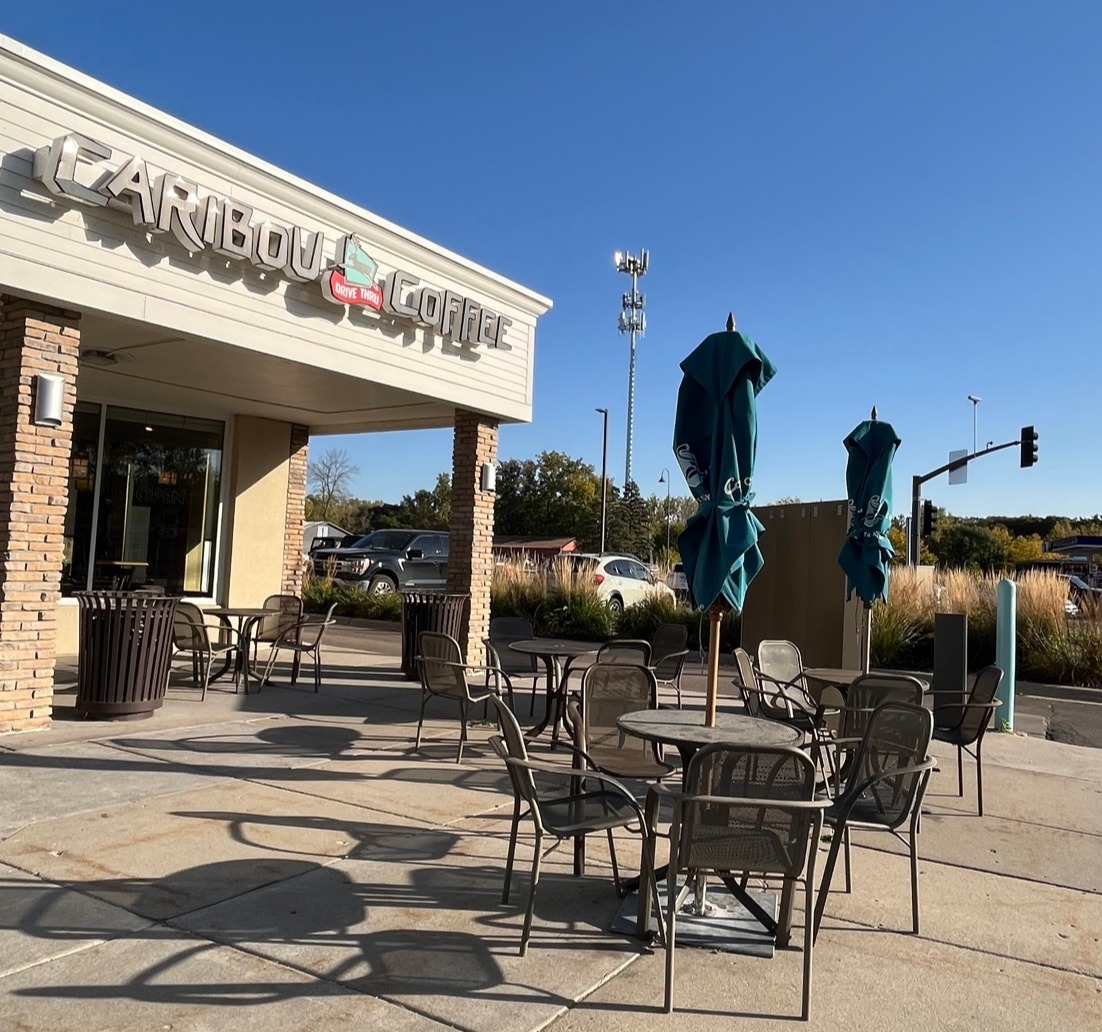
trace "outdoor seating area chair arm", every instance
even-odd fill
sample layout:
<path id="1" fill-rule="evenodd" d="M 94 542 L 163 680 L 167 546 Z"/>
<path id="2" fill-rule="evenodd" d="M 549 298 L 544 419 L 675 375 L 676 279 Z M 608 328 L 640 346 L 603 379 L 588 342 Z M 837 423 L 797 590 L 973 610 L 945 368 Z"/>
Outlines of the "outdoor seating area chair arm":
<path id="1" fill-rule="evenodd" d="M 541 774 L 568 779 L 575 783 L 579 779 L 587 781 L 593 780 L 612 787 L 615 793 L 623 796 L 638 816 L 644 828 L 647 826 L 637 799 L 621 781 L 606 774 L 593 770 L 581 770 L 556 764 L 548 764 L 530 760 L 523 760 L 518 757 L 504 757 L 507 764 Z"/>
<path id="2" fill-rule="evenodd" d="M 834 805 L 841 807 L 846 815 L 865 792 L 878 782 L 891 778 L 931 771 L 935 768 L 936 762 L 933 758 L 927 757 L 923 762 L 876 773 L 866 778 L 858 784 L 849 789 L 840 797 L 834 800 Z"/>
<path id="3" fill-rule="evenodd" d="M 334 620 L 303 619 L 288 627 L 277 636 L 272 643 L 272 648 L 276 649 L 280 646 L 299 646 L 306 645 L 311 648 L 316 644 L 317 638 L 325 628 L 335 623 Z M 304 642 L 302 633 L 305 629 L 315 633 L 314 641 Z"/>
<path id="4" fill-rule="evenodd" d="M 831 805 L 831 801 L 826 799 L 804 800 L 774 800 L 767 796 L 746 797 L 718 796 L 692 793 L 680 788 L 669 788 L 663 785 L 652 786 L 648 793 L 648 799 L 652 794 L 675 802 L 689 798 L 695 803 L 743 807 L 752 807 L 765 808 L 774 803 L 781 805 L 786 809 L 824 810 Z"/>
<path id="5" fill-rule="evenodd" d="M 785 705 L 789 712 L 789 717 L 794 716 L 793 709 L 793 704 L 800 703 L 801 711 L 808 716 L 816 715 L 821 720 L 821 712 L 825 707 L 815 701 L 806 690 L 799 686 L 798 680 L 802 678 L 802 674 L 789 681 L 781 681 L 758 670 L 759 680 L 764 688 L 766 682 L 770 682 L 774 687 L 773 692 Z M 786 692 L 795 693 L 795 698 Z"/>

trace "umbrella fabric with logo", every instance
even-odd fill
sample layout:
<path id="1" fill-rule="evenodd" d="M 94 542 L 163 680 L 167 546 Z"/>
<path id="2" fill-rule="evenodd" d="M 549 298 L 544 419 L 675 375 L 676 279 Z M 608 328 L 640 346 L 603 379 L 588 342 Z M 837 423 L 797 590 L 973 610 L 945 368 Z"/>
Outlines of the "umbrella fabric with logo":
<path id="1" fill-rule="evenodd" d="M 690 596 L 694 605 L 706 607 L 721 599 L 737 612 L 742 610 L 746 588 L 764 563 L 756 542 L 764 528 L 750 510 L 757 437 L 756 398 L 777 370 L 755 343 L 735 330 L 711 334 L 681 364 L 683 377 L 678 396 L 674 434 L 674 453 L 699 507 L 677 540 Z"/>
<path id="2" fill-rule="evenodd" d="M 888 595 L 888 566 L 894 552 L 887 533 L 890 525 L 892 501 L 892 463 L 900 440 L 891 424 L 873 419 L 862 422 L 844 440 L 848 455 L 846 478 L 850 512 L 850 528 L 837 561 L 848 578 L 847 597 L 855 591 L 867 605 Z"/>

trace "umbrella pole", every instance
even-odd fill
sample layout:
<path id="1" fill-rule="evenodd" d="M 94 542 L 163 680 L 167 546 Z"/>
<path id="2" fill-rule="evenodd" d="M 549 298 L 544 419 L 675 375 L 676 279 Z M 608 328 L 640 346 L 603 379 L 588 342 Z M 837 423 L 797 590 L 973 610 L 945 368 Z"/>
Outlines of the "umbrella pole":
<path id="1" fill-rule="evenodd" d="M 709 653 L 705 724 L 709 727 L 716 726 L 721 629 L 723 617 L 727 607 L 721 603 L 715 603 L 708 609 L 709 621 Z"/>
<path id="2" fill-rule="evenodd" d="M 871 661 L 872 606 L 864 602 L 860 644 L 861 658 L 861 672 L 865 674 L 869 673 Z"/>

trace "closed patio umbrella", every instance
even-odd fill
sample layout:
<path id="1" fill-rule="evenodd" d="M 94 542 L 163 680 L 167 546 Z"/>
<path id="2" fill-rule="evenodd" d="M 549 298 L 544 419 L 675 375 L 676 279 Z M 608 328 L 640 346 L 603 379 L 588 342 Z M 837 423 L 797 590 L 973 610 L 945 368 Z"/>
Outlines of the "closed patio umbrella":
<path id="1" fill-rule="evenodd" d="M 871 632 L 871 607 L 876 600 L 888 598 L 889 563 L 895 552 L 888 537 L 892 505 L 892 463 L 900 440 L 891 424 L 877 420 L 874 408 L 872 418 L 859 424 L 843 441 L 848 455 L 846 475 L 850 515 L 849 530 L 837 560 L 847 577 L 847 598 L 856 591 L 864 603 L 865 617 L 861 649 L 863 672 L 869 671 Z"/>
<path id="2" fill-rule="evenodd" d="M 728 316 L 727 331 L 708 335 L 681 364 L 683 379 L 679 390 L 674 431 L 674 453 L 699 507 L 678 539 L 690 598 L 696 606 L 709 608 L 710 629 L 707 722 L 714 725 L 720 625 L 725 608 L 741 612 L 747 587 L 764 563 L 756 541 L 764 528 L 750 510 L 757 437 L 756 397 L 777 371 L 755 343 L 736 331 L 733 316 Z"/>

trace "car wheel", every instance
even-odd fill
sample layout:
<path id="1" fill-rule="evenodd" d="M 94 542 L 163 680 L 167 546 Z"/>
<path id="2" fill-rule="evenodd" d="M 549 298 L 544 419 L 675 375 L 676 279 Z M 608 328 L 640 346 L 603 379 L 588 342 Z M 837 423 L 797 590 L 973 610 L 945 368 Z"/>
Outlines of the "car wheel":
<path id="1" fill-rule="evenodd" d="M 608 601 L 608 608 L 615 614 L 619 614 L 623 612 L 625 607 L 622 598 L 618 595 L 612 595 Z"/>
<path id="2" fill-rule="evenodd" d="M 392 577 L 385 575 L 378 575 L 371 580 L 369 587 L 369 593 L 375 595 L 384 595 L 394 593 L 397 589 L 397 583 Z"/>

